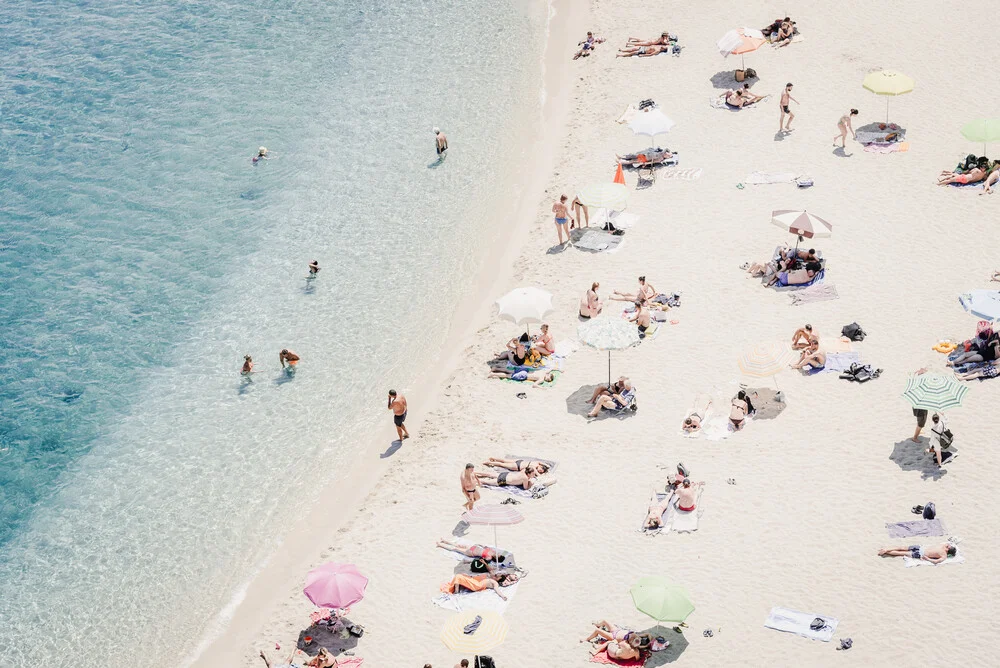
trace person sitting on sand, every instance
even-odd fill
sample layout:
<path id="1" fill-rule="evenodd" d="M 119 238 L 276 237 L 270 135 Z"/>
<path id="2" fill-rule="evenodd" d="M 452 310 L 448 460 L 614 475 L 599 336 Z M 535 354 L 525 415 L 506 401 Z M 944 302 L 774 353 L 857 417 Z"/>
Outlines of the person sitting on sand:
<path id="1" fill-rule="evenodd" d="M 1000 160 L 994 160 L 988 172 L 987 177 L 985 180 L 983 191 L 979 193 L 980 195 L 992 193 L 992 188 L 1000 179 Z"/>
<path id="2" fill-rule="evenodd" d="M 588 402 L 592 404 L 596 403 L 599 397 L 604 396 L 611 396 L 615 394 L 620 394 L 631 389 L 631 385 L 630 381 L 627 377 L 621 376 L 609 386 L 602 384 L 597 386 Z"/>
<path id="3" fill-rule="evenodd" d="M 444 538 L 442 538 L 437 542 L 436 546 L 443 549 L 459 553 L 467 557 L 478 558 L 488 562 L 504 563 L 506 558 L 504 554 L 500 554 L 493 548 L 479 544 L 464 546 Z"/>
<path id="4" fill-rule="evenodd" d="M 665 45 L 639 46 L 620 49 L 615 57 L 633 57 L 631 56 L 648 57 L 658 55 L 662 53 L 670 53 L 672 46 L 669 43 Z"/>
<path id="5" fill-rule="evenodd" d="M 542 324 L 540 328 L 540 333 L 532 337 L 532 350 L 539 352 L 542 356 L 548 356 L 555 353 L 555 346 L 552 335 L 549 332 L 549 324 Z"/>
<path id="6" fill-rule="evenodd" d="M 635 309 L 634 314 L 627 318 L 629 322 L 635 322 L 638 329 L 640 339 L 645 338 L 647 330 L 651 325 L 651 318 L 649 310 L 641 300 L 634 301 Z"/>
<path id="7" fill-rule="evenodd" d="M 530 372 L 524 369 L 513 370 L 500 369 L 489 372 L 488 378 L 493 378 L 508 379 L 519 382 L 531 382 L 535 387 L 548 383 L 552 383 L 555 378 L 554 373 L 547 371 L 534 371 Z"/>
<path id="8" fill-rule="evenodd" d="M 599 37 L 595 37 L 591 31 L 588 31 L 586 39 L 577 44 L 581 47 L 578 52 L 574 54 L 573 59 L 575 60 L 581 57 L 589 56 L 598 43 L 603 43 L 606 39 Z"/>
<path id="9" fill-rule="evenodd" d="M 667 494 L 661 501 L 658 497 L 655 488 L 651 495 L 648 507 L 647 515 L 644 521 L 644 528 L 648 530 L 657 529 L 662 527 L 662 519 L 668 508 L 672 500 L 672 494 Z"/>
<path id="10" fill-rule="evenodd" d="M 609 658 L 619 661 L 624 661 L 638 659 L 641 655 L 641 650 L 648 650 L 652 644 L 652 637 L 648 634 L 639 633 L 612 624 L 604 619 L 594 624 L 594 631 L 580 642 L 591 642 L 596 639 L 601 639 L 590 652 L 595 655 L 606 650 Z"/>
<path id="11" fill-rule="evenodd" d="M 549 470 L 549 466 L 546 462 L 524 459 L 504 459 L 491 457 L 483 464 L 486 466 L 505 469 L 509 471 L 522 471 L 529 467 L 533 468 L 537 475 L 545 475 Z"/>
<path id="12" fill-rule="evenodd" d="M 953 367 L 972 362 L 992 362 L 1000 358 L 1000 333 L 983 330 L 977 337 L 969 351 L 962 353 L 954 359 L 946 362 L 946 366 Z"/>
<path id="13" fill-rule="evenodd" d="M 741 93 L 745 101 L 745 104 L 752 104 L 765 99 L 766 96 L 758 96 L 752 92 L 749 83 L 744 83 Z"/>
<path id="14" fill-rule="evenodd" d="M 325 647 L 320 647 L 318 654 L 305 664 L 306 667 L 311 668 L 335 668 L 339 665 L 336 659 Z"/>
<path id="15" fill-rule="evenodd" d="M 795 31 L 794 23 L 786 18 L 786 20 L 782 21 L 778 28 L 776 35 L 772 37 L 771 44 L 778 46 L 786 46 L 790 43 Z"/>
<path id="16" fill-rule="evenodd" d="M 627 390 L 620 393 L 607 394 L 603 394 L 598 397 L 595 402 L 594 408 L 588 413 L 588 417 L 596 418 L 602 409 L 613 410 L 621 410 L 630 404 L 630 400 L 624 395 L 631 390 L 631 385 Z"/>
<path id="17" fill-rule="evenodd" d="M 662 149 L 658 148 L 650 148 L 640 152 L 621 155 L 616 155 L 618 162 L 623 165 L 630 166 L 653 165 L 672 159 L 675 155 L 668 149 Z"/>
<path id="18" fill-rule="evenodd" d="M 598 315 L 602 312 L 603 306 L 597 291 L 599 283 L 595 281 L 580 302 L 579 314 L 581 318 L 589 319 Z"/>
<path id="19" fill-rule="evenodd" d="M 500 587 L 513 585 L 518 578 L 517 574 L 513 573 L 494 574 L 490 573 L 478 574 L 468 574 L 458 573 L 451 580 L 440 587 L 441 592 L 449 594 L 458 594 L 464 590 L 472 592 L 483 591 L 490 588 L 505 602 L 508 598 L 500 592 Z"/>
<path id="20" fill-rule="evenodd" d="M 791 345 L 792 349 L 799 350 L 811 347 L 813 344 L 818 345 L 819 339 L 817 333 L 814 332 L 811 324 L 807 324 L 803 327 L 798 329 L 794 332 Z"/>
<path id="21" fill-rule="evenodd" d="M 506 361 L 514 366 L 523 366 L 528 355 L 524 343 L 515 337 L 506 343 L 507 350 L 498 354 L 493 361 Z"/>
<path id="22" fill-rule="evenodd" d="M 735 431 L 740 431 L 745 425 L 745 421 L 746 417 L 754 412 L 753 406 L 750 398 L 744 390 L 740 390 L 737 394 L 731 401 L 731 412 L 729 418 L 730 427 Z"/>
<path id="23" fill-rule="evenodd" d="M 702 423 L 706 416 L 708 411 L 712 404 L 711 398 L 705 394 L 699 394 L 695 399 L 691 409 L 686 416 L 682 424 L 682 430 L 687 433 L 696 433 L 701 429 Z"/>
<path id="24" fill-rule="evenodd" d="M 476 473 L 476 475 L 483 484 L 500 487 L 513 486 L 518 486 L 528 491 L 532 486 L 536 477 L 536 471 L 531 466 L 527 466 L 523 471 L 502 471 L 495 475 L 487 473 Z"/>
<path id="25" fill-rule="evenodd" d="M 957 552 L 957 547 L 955 543 L 948 541 L 937 546 L 929 547 L 917 545 L 912 545 L 905 547 L 883 548 L 878 551 L 878 556 L 887 557 L 909 557 L 913 559 L 926 561 L 936 564 L 943 562 L 946 558 L 956 556 Z"/>
<path id="26" fill-rule="evenodd" d="M 793 285 L 798 285 L 810 283 L 823 268 L 821 263 L 817 262 L 810 262 L 802 269 L 787 271 L 780 271 L 774 274 L 765 285 L 765 287 L 771 287 L 775 285 L 782 287 Z"/>
<path id="27" fill-rule="evenodd" d="M 684 478 L 681 484 L 676 490 L 678 510 L 685 512 L 693 512 L 696 508 L 696 504 L 699 488 L 703 486 L 705 482 L 692 483 L 690 479 Z"/>
<path id="28" fill-rule="evenodd" d="M 639 286 L 635 294 L 613 291 L 612 296 L 608 299 L 619 301 L 627 301 L 634 302 L 638 301 L 647 302 L 651 300 L 659 294 L 652 285 L 646 282 L 646 276 L 639 276 L 638 281 Z"/>
<path id="29" fill-rule="evenodd" d="M 629 37 L 627 43 L 627 47 L 653 46 L 662 45 L 670 45 L 671 40 L 671 36 L 668 31 L 663 31 L 658 38 L 650 40 L 644 40 L 640 38 Z"/>
<path id="30" fill-rule="evenodd" d="M 815 344 L 803 349 L 798 362 L 789 366 L 790 368 L 799 370 L 808 365 L 814 369 L 819 369 L 825 367 L 826 356 L 824 352 L 819 350 L 818 342 Z"/>

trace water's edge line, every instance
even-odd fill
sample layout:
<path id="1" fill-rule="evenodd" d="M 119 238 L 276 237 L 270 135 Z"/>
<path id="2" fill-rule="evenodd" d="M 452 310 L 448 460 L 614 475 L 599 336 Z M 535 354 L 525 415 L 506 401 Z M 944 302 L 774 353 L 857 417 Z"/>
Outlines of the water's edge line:
<path id="1" fill-rule="evenodd" d="M 429 388 L 429 394 L 407 396 L 411 413 L 415 418 L 408 426 L 419 435 L 427 407 L 435 406 L 443 395 L 447 379 L 457 371 L 463 350 L 470 344 L 475 333 L 489 322 L 498 287 L 509 282 L 514 272 L 513 264 L 525 245 L 514 241 L 524 238 L 535 217 L 547 180 L 554 168 L 556 148 L 567 131 L 565 122 L 569 109 L 568 73 L 573 35 L 580 31 L 590 13 L 589 3 L 569 9 L 574 0 L 548 0 L 545 21 L 545 37 L 540 74 L 542 102 L 541 140 L 513 160 L 511 173 L 530 174 L 512 217 L 509 210 L 496 213 L 491 224 L 507 224 L 512 228 L 503 253 L 486 257 L 467 297 L 460 302 L 451 318 L 443 349 L 451 351 L 444 360 L 428 360 L 426 370 L 417 374 L 413 386 Z M 253 640 L 274 613 L 276 604 L 304 577 L 305 568 L 333 542 L 337 530 L 358 514 L 363 502 L 392 465 L 392 459 L 380 460 L 379 455 L 396 434 L 389 424 L 372 436 L 347 471 L 322 492 L 323 507 L 312 510 L 290 529 L 275 553 L 268 556 L 207 626 L 206 635 L 201 638 L 183 666 L 237 666 L 250 649 Z M 340 508 L 345 510 L 333 518 L 327 509 Z M 553 22 L 557 13 L 566 20 Z"/>

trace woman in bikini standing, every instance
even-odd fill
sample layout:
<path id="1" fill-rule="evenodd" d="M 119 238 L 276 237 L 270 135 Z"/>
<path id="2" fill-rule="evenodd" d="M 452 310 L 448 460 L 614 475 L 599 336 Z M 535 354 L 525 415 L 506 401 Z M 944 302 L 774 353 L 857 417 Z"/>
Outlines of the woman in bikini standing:
<path id="1" fill-rule="evenodd" d="M 744 426 L 746 417 L 749 411 L 748 404 L 745 398 L 745 393 L 741 390 L 735 398 L 731 402 L 731 413 L 729 419 L 731 425 L 734 431 L 740 431 Z"/>
<path id="2" fill-rule="evenodd" d="M 569 220 L 569 215 L 566 203 L 568 197 L 563 194 L 557 202 L 553 204 L 552 211 L 554 214 L 554 220 L 558 235 L 558 245 L 561 245 L 569 241 L 569 229 L 566 227 Z M 566 232 L 566 241 L 562 240 L 564 231 Z"/>
<path id="3" fill-rule="evenodd" d="M 856 135 L 851 124 L 851 117 L 858 115 L 859 110 L 851 108 L 849 112 L 843 115 L 838 122 L 839 134 L 834 137 L 833 141 L 834 147 L 838 138 L 842 140 L 842 147 L 846 149 L 846 136 L 849 129 L 852 135 L 852 139 L 856 141 Z"/>

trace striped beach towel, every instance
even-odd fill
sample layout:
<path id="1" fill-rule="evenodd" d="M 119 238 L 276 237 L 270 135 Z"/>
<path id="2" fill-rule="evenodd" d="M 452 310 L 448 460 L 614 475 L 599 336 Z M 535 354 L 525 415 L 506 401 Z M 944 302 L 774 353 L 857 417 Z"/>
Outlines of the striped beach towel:
<path id="1" fill-rule="evenodd" d="M 657 178 L 662 179 L 696 180 L 702 175 L 702 168 L 687 168 L 683 169 L 677 168 L 664 168 L 658 173 Z"/>

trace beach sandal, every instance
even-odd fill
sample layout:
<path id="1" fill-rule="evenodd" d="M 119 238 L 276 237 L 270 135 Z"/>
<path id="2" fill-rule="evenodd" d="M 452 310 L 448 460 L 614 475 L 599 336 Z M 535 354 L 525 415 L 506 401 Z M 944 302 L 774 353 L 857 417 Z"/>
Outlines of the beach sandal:
<path id="1" fill-rule="evenodd" d="M 705 629 L 703 632 L 703 637 L 709 638 L 713 637 L 714 634 L 712 629 L 710 627 L 709 629 Z"/>
<path id="2" fill-rule="evenodd" d="M 840 646 L 835 649 L 839 650 L 849 650 L 853 646 L 853 642 L 851 638 L 844 638 L 840 640 Z"/>
<path id="3" fill-rule="evenodd" d="M 736 484 L 736 482 L 735 478 L 729 478 L 726 480 L 727 484 L 734 485 Z"/>
<path id="4" fill-rule="evenodd" d="M 918 505 L 911 508 L 911 512 L 914 514 L 921 515 L 923 514 L 924 506 L 922 505 Z"/>
<path id="5" fill-rule="evenodd" d="M 527 394 L 524 392 L 521 392 L 517 393 L 516 397 L 520 399 L 525 399 L 527 398 Z"/>

